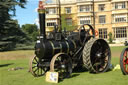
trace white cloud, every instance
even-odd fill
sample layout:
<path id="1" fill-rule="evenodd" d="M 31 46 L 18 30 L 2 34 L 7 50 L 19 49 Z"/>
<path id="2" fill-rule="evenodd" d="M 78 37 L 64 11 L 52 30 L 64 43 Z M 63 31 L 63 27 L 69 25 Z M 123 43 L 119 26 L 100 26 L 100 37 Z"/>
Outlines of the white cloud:
<path id="1" fill-rule="evenodd" d="M 34 12 L 38 12 L 38 8 L 35 8 Z"/>
<path id="2" fill-rule="evenodd" d="M 39 20 L 40 19 L 36 18 L 34 24 L 36 24 L 38 27 L 39 29 Z"/>

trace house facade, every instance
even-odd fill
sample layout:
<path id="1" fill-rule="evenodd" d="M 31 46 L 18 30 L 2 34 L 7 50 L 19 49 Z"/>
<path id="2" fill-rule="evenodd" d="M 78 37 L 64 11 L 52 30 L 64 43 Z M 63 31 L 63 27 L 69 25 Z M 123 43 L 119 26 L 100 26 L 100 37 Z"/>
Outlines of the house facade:
<path id="1" fill-rule="evenodd" d="M 93 19 L 94 19 L 93 16 L 95 16 L 95 28 L 98 32 L 98 36 L 96 37 L 101 38 L 107 40 L 108 40 L 109 36 L 107 36 L 111 33 L 112 33 L 113 41 L 116 43 L 124 43 L 126 39 L 127 41 L 128 39 L 128 0 L 60 0 L 61 2 L 61 13 L 63 17 L 63 14 L 66 14 L 68 17 L 65 18 L 66 24 L 69 25 L 77 25 L 78 27 L 83 24 L 90 24 L 93 26 L 94 26 Z M 46 23 L 47 31 L 48 31 L 55 26 L 54 25 L 59 23 L 59 12 L 58 7 L 59 9 L 58 0 L 52 0 L 52 2 L 45 5 L 47 12 L 46 19 Z M 93 7 L 94 5 L 94 9 Z"/>

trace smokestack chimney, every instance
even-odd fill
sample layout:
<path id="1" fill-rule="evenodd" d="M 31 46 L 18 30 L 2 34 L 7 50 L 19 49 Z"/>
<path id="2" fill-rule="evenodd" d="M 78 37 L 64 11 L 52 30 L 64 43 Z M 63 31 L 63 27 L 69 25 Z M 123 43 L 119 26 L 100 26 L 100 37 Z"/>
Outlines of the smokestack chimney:
<path id="1" fill-rule="evenodd" d="M 39 19 L 40 27 L 40 35 L 42 39 L 43 37 L 43 40 L 46 40 L 46 36 L 45 25 L 45 10 L 44 6 L 43 1 L 39 1 L 38 11 L 39 15 Z"/>

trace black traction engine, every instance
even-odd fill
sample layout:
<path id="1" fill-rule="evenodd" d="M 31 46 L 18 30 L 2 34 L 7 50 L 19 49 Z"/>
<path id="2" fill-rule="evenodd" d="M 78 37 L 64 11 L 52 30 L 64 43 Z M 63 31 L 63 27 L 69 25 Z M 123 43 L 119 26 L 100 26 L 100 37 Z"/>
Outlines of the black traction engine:
<path id="1" fill-rule="evenodd" d="M 43 6 L 41 0 L 40 2 L 38 11 L 39 13 L 40 31 L 40 35 L 39 39 L 35 45 L 35 56 L 31 58 L 30 65 L 30 72 L 36 77 L 44 75 L 47 71 L 55 71 L 59 73 L 59 77 L 67 77 L 71 74 L 73 69 L 76 67 L 84 66 L 84 67 L 88 69 L 89 72 L 94 73 L 99 73 L 107 71 L 109 67 L 111 59 L 111 52 L 109 46 L 105 40 L 101 39 L 96 39 L 95 36 L 95 31 L 91 25 L 87 24 L 85 24 L 79 27 L 79 30 L 76 32 L 66 32 L 66 30 L 63 32 L 60 28 L 59 30 L 60 26 L 55 25 L 54 30 L 54 31 L 47 34 L 45 30 L 45 9 Z M 85 28 L 87 27 L 88 29 Z"/>

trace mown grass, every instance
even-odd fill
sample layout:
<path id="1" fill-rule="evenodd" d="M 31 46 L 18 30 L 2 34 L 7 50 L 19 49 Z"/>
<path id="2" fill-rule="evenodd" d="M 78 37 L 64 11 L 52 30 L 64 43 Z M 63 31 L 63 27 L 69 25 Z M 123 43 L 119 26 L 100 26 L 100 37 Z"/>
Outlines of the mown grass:
<path id="1" fill-rule="evenodd" d="M 120 55 L 123 49 L 127 47 L 128 46 L 119 46 L 115 47 L 111 47 L 111 51 L 112 61 L 111 61 L 113 65 L 119 64 L 119 61 Z"/>
<path id="2" fill-rule="evenodd" d="M 24 59 L 31 58 L 29 57 L 34 56 L 34 50 L 18 50 L 16 51 L 10 51 L 4 52 L 0 52 L 0 60 L 11 60 Z"/>
<path id="3" fill-rule="evenodd" d="M 28 72 L 28 68 L 29 58 L 30 56 L 34 55 L 34 51 L 30 50 L 23 51 L 24 50 L 20 51 L 14 51 L 4 52 L 0 53 L 0 85 L 55 85 L 52 83 L 45 82 L 45 76 L 36 78 L 31 75 L 32 74 Z M 117 70 L 115 71 L 111 71 L 99 74 L 91 74 L 88 72 L 76 72 L 72 73 L 72 77 L 59 82 L 57 85 L 127 85 L 128 83 L 128 76 L 123 76 L 121 70 Z M 121 53 L 121 52 L 124 47 L 111 47 L 111 50 L 113 55 L 117 54 L 117 52 Z M 111 61 L 113 65 L 115 65 L 119 64 L 119 57 L 120 55 L 116 56 L 112 56 L 112 61 Z M 13 71 L 7 71 L 11 68 L 15 68 L 16 67 L 21 67 L 25 69 Z M 9 57 L 7 58 L 1 58 L 3 57 Z"/>

